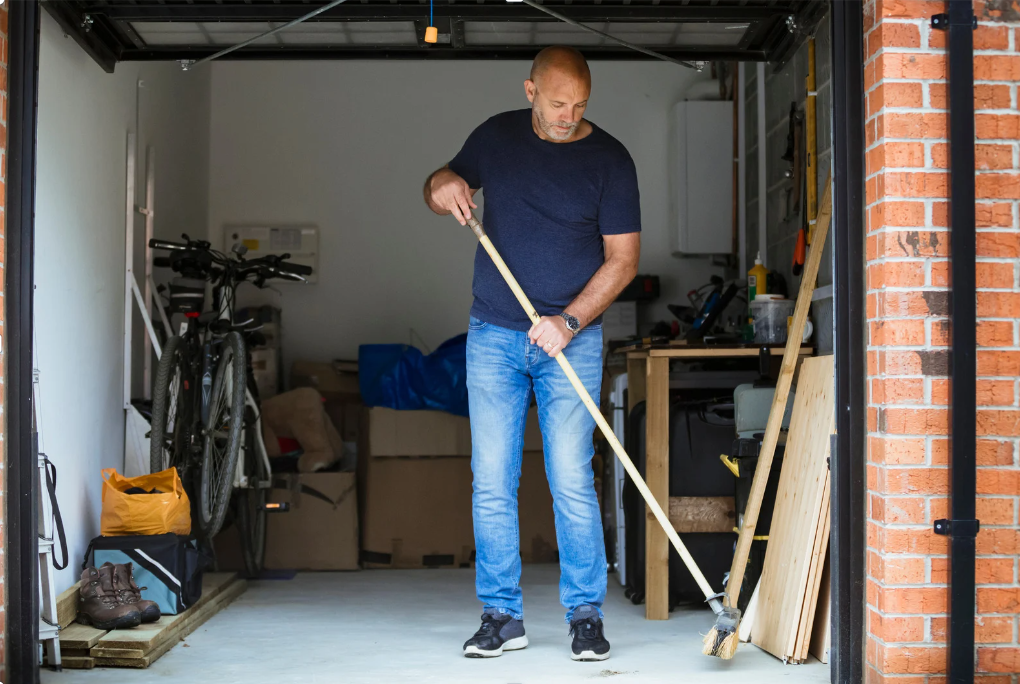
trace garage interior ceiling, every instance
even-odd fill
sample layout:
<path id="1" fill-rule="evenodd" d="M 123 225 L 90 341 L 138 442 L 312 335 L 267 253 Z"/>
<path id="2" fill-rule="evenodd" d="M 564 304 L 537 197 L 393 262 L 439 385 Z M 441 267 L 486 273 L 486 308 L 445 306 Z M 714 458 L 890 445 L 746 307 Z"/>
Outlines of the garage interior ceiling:
<path id="1" fill-rule="evenodd" d="M 258 41 L 223 58 L 230 59 L 341 59 L 346 58 L 531 59 L 537 48 L 552 44 L 568 44 L 582 48 L 590 59 L 645 59 L 649 57 L 557 20 L 528 5 L 500 0 L 434 0 L 434 24 L 439 30 L 439 43 L 430 45 L 423 42 L 430 12 L 429 0 L 349 0 L 308 21 Z M 780 67 L 814 28 L 828 7 L 824 0 L 546 0 L 541 4 L 594 28 L 677 59 L 767 61 Z M 320 0 L 43 0 L 43 6 L 107 72 L 121 60 L 197 60 L 299 18 L 326 3 Z"/>

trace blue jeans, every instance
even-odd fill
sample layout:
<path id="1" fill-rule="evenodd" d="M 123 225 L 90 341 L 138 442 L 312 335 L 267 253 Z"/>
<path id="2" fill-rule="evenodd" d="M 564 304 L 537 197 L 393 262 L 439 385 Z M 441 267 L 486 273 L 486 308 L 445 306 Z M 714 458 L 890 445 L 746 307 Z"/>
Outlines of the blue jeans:
<path id="1" fill-rule="evenodd" d="M 575 609 L 586 604 L 601 610 L 607 587 L 607 569 L 602 525 L 591 463 L 595 423 L 555 359 L 531 343 L 526 333 L 495 326 L 471 317 L 467 342 L 467 380 L 472 436 L 473 520 L 476 549 L 476 593 L 486 607 L 523 619 L 523 599 L 520 585 L 521 567 L 517 492 L 519 483 L 527 412 L 534 392 L 543 439 L 546 474 L 553 499 L 556 533 L 561 567 L 560 596 L 568 622 Z M 602 376 L 602 331 L 600 325 L 585 328 L 570 341 L 564 352 L 588 392 L 598 401 Z"/>

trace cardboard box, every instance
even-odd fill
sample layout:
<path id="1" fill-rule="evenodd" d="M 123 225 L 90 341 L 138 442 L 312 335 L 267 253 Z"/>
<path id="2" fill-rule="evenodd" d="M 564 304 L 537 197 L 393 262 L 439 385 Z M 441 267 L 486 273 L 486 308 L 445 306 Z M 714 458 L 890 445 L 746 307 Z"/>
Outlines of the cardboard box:
<path id="1" fill-rule="evenodd" d="M 400 411 L 379 407 L 372 407 L 366 411 L 362 429 L 362 445 L 358 453 L 374 458 L 389 457 L 443 457 L 471 455 L 471 436 L 469 419 L 440 411 Z M 537 415 L 537 409 L 533 408 L 529 411 L 525 429 L 524 451 L 542 451 L 542 441 Z"/>
<path id="2" fill-rule="evenodd" d="M 312 387 L 316 389 L 329 401 L 338 400 L 342 401 L 347 400 L 360 401 L 360 391 L 358 374 L 349 372 L 339 372 L 329 363 L 320 363 L 308 361 L 295 361 L 291 367 L 291 388 L 306 387 Z"/>
<path id="3" fill-rule="evenodd" d="M 278 474 L 274 476 L 275 486 L 269 497 L 270 502 L 287 502 L 291 504 L 290 512 L 268 513 L 265 565 L 267 569 L 324 570 L 358 570 L 358 507 L 354 473 L 310 473 L 306 474 Z M 229 525 L 216 536 L 215 546 L 220 571 L 243 570 L 243 564 L 236 527 Z"/>
<path id="4" fill-rule="evenodd" d="M 434 567 L 469 567 L 474 559 L 474 538 L 472 520 L 472 476 L 469 457 L 436 457 L 411 459 L 391 458 L 366 459 L 362 462 L 364 509 L 361 558 L 364 567 L 409 568 Z M 521 553 L 523 562 L 552 562 L 558 559 L 551 497 L 544 473 L 544 462 L 541 452 L 525 452 L 519 494 Z"/>
<path id="5" fill-rule="evenodd" d="M 276 396 L 279 392 L 279 367 L 278 362 L 279 350 L 272 348 L 249 349 L 254 376 L 258 390 L 260 399 L 264 400 Z"/>

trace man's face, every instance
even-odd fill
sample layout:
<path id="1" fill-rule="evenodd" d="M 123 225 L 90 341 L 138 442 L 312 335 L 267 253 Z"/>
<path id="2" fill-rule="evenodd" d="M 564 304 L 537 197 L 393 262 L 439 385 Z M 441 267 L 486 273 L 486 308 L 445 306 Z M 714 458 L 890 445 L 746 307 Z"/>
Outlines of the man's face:
<path id="1" fill-rule="evenodd" d="M 584 114 L 590 93 L 590 84 L 583 80 L 554 69 L 549 69 L 535 81 L 530 80 L 525 81 L 526 93 L 533 106 L 533 113 L 542 132 L 552 140 L 563 141 L 571 139 L 577 131 Z"/>

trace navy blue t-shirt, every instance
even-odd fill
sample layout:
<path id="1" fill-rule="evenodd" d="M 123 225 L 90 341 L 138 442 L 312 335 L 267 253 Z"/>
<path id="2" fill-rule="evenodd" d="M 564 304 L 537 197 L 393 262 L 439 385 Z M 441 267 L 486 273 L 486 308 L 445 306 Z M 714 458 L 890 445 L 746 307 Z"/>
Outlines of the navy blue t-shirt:
<path id="1" fill-rule="evenodd" d="M 639 197 L 635 165 L 624 145 L 593 124 L 590 135 L 568 144 L 543 141 L 533 130 L 530 108 L 495 115 L 474 130 L 449 166 L 474 189 L 484 189 L 484 226 L 487 234 L 541 316 L 557 315 L 573 301 L 604 262 L 603 236 L 640 231 Z M 472 316 L 492 324 L 524 332 L 531 327 L 530 320 L 484 249 L 479 245 L 475 255 Z"/>

